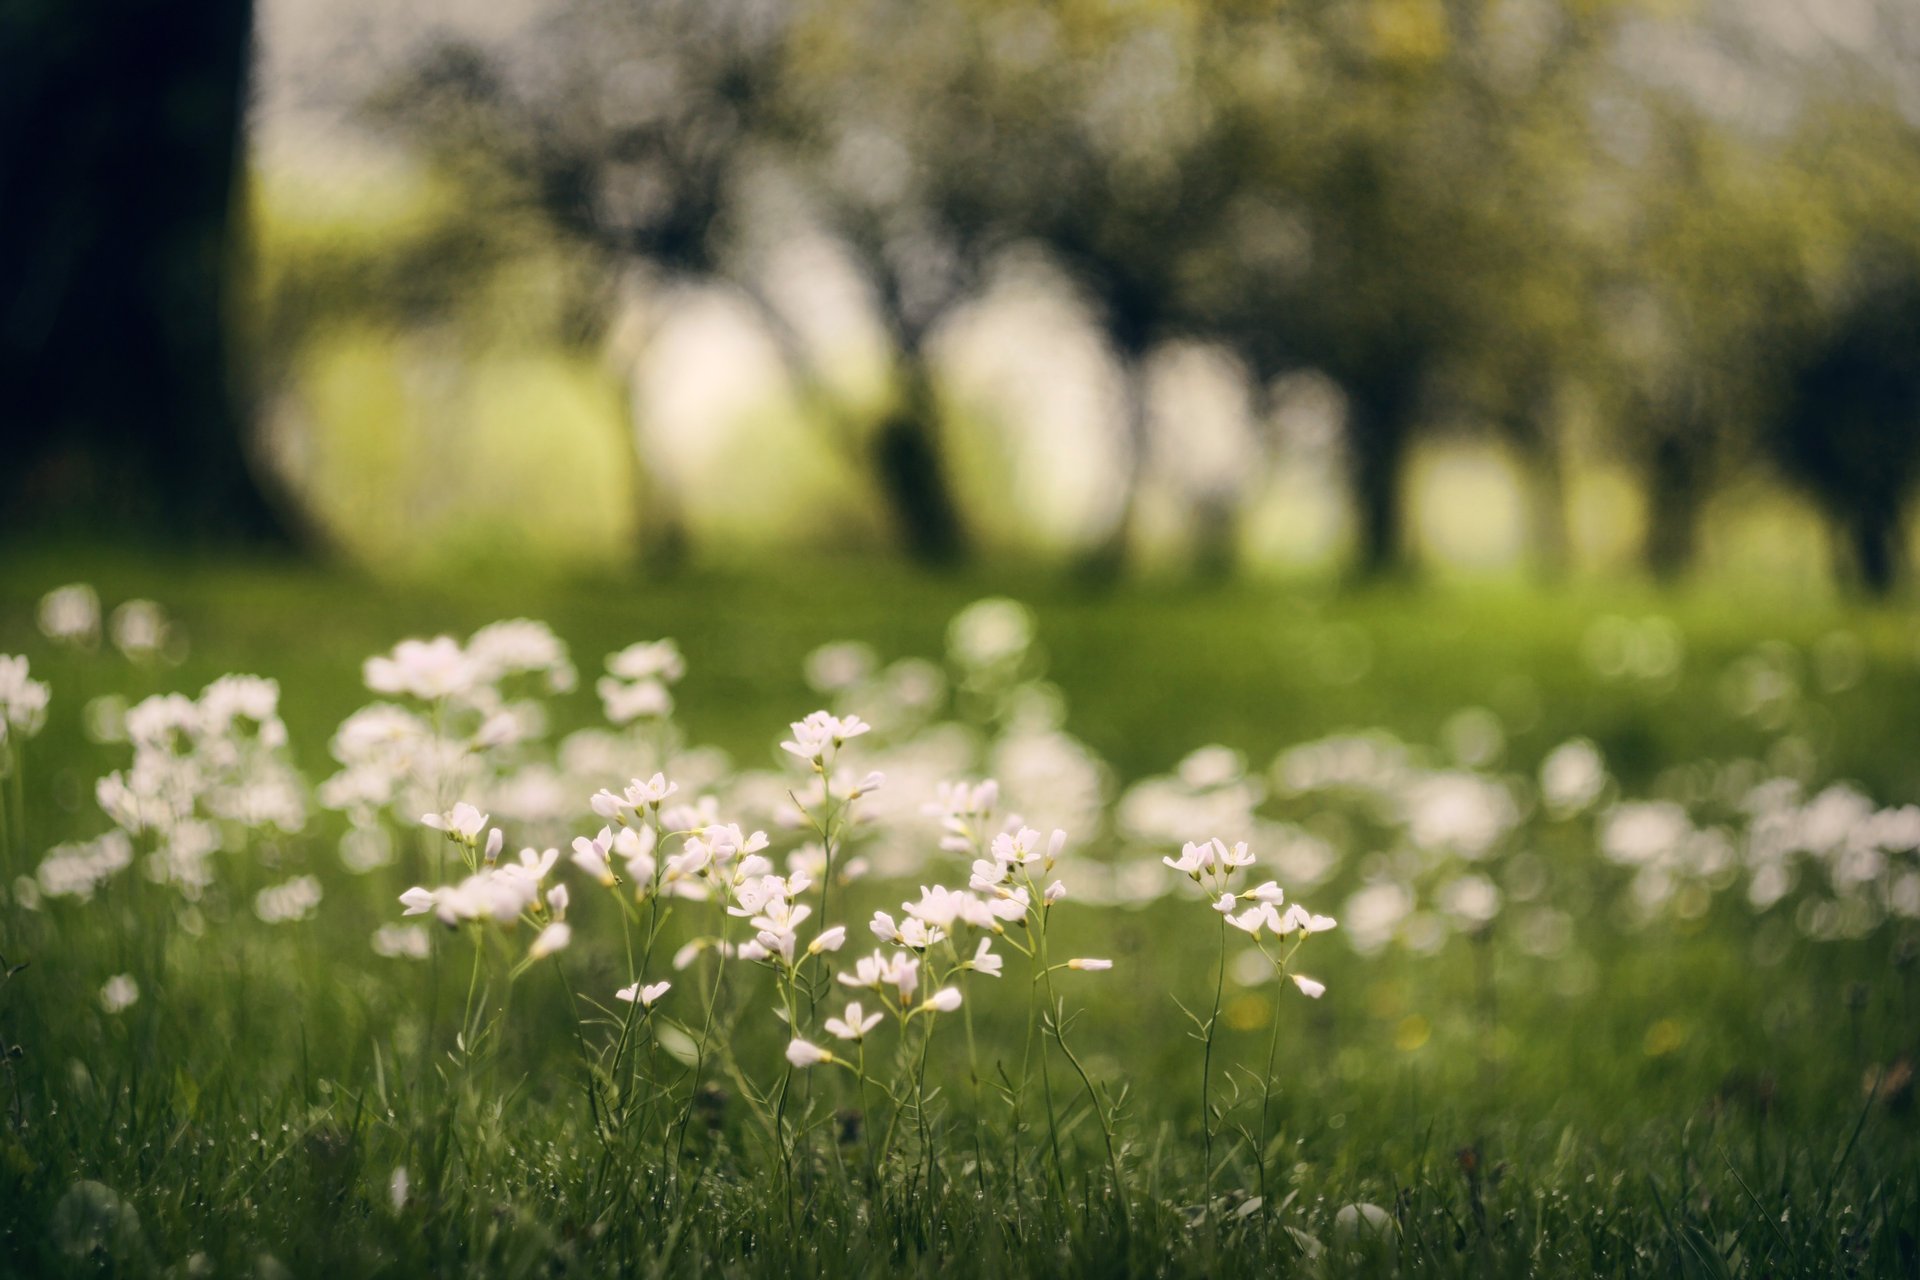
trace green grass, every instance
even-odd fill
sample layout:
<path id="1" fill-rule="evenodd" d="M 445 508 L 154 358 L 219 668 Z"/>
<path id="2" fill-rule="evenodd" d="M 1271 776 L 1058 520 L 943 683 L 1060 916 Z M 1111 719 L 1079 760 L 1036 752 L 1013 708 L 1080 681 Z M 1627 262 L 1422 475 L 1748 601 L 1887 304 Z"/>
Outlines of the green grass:
<path id="1" fill-rule="evenodd" d="M 461 1078 L 449 1024 L 468 986 L 462 951 L 433 991 L 427 966 L 374 957 L 367 941 L 419 864 L 356 878 L 330 852 L 338 820 L 324 814 L 304 840 L 235 860 L 188 930 L 168 895 L 125 876 L 90 905 L 0 912 L 0 952 L 26 967 L 0 987 L 0 1039 L 19 1046 L 0 1095 L 0 1272 L 15 1274 L 681 1274 L 1231 1274 L 1904 1275 L 1920 1270 L 1920 1151 L 1908 1091 L 1882 1074 L 1920 1049 L 1913 933 L 1886 924 L 1860 940 L 1815 944 L 1725 892 L 1701 916 L 1629 931 L 1618 923 L 1619 880 L 1577 831 L 1530 822 L 1524 838 L 1588 904 L 1566 954 L 1535 959 L 1498 930 L 1485 946 L 1457 938 L 1437 954 L 1353 955 L 1336 934 L 1308 948 L 1326 999 L 1268 1001 L 1229 982 L 1214 1086 L 1253 1124 L 1272 1016 L 1281 1019 L 1265 1211 L 1220 1222 L 1201 1218 L 1200 1048 L 1179 1005 L 1203 1011 L 1212 995 L 1215 927 L 1203 904 L 1180 896 L 1137 909 L 1062 909 L 1055 954 L 1113 955 L 1114 972 L 1070 976 L 1071 1038 L 1095 1078 L 1117 1091 L 1127 1226 L 1110 1196 L 1099 1127 L 1059 1056 L 1051 1075 L 1065 1129 L 1062 1186 L 1051 1185 L 1042 1127 L 1016 1135 L 992 1098 L 976 1113 L 957 1035 L 936 1046 L 938 1179 L 861 1185 L 857 1142 L 837 1147 L 824 1072 L 814 1112 L 823 1125 L 790 1190 L 735 1088 L 715 1098 L 678 1167 L 642 1144 L 604 1144 L 590 1124 L 567 991 L 603 992 L 621 980 L 611 922 L 582 910 L 576 947 L 521 979 L 482 1081 Z M 773 763 L 779 730 L 815 705 L 798 665 L 815 644 L 858 636 L 890 657 L 939 654 L 950 614 L 983 593 L 1012 593 L 1035 606 L 1049 673 L 1072 707 L 1068 723 L 1126 781 L 1166 770 L 1193 747 L 1225 741 L 1262 769 L 1278 749 L 1339 730 L 1378 726 L 1427 745 L 1460 707 L 1491 707 L 1507 725 L 1506 765 L 1522 773 L 1576 732 L 1598 742 L 1629 795 L 1673 790 L 1672 765 L 1766 755 L 1784 733 L 1805 743 L 1816 778 L 1856 778 L 1881 804 L 1920 800 L 1915 628 L 1903 615 L 1778 599 L 1478 588 L 1339 595 L 1309 585 L 1131 586 L 1094 594 L 1040 574 L 930 578 L 867 562 L 638 582 L 455 581 L 403 587 L 285 566 L 18 555 L 0 566 L 0 652 L 27 652 L 54 689 L 54 717 L 28 759 L 28 848 L 102 830 L 91 780 L 124 759 L 84 743 L 76 707 L 93 692 L 194 691 L 225 670 L 277 676 L 298 762 L 321 777 L 332 727 L 363 700 L 359 661 L 398 640 L 525 614 L 551 622 L 589 674 L 602 654 L 636 639 L 675 635 L 690 659 L 678 717 L 690 734 L 753 766 Z M 164 602 L 191 640 L 183 665 L 153 673 L 52 652 L 33 630 L 32 605 L 44 589 L 75 578 Z M 1581 654 L 1597 617 L 1671 617 L 1685 642 L 1672 680 L 1599 680 Z M 1773 728 L 1728 713 L 1726 670 L 1766 639 L 1791 647 L 1807 695 Z M 268 928 L 251 915 L 252 891 L 287 875 L 274 862 L 319 873 L 328 895 L 313 921 Z M 736 1052 L 765 1082 L 784 1042 L 763 991 L 741 1017 Z M 1262 1162 L 1229 1128 L 1216 1145 L 1215 1191 L 1256 1191 Z M 1858 639 L 1859 681 L 1824 692 L 1809 654 L 1836 631 Z M 1018 1048 L 1024 1012 L 1013 980 L 980 1007 L 982 1043 Z M 1314 804 L 1290 815 L 1339 834 L 1352 861 L 1371 853 L 1369 827 Z M 142 1000 L 119 1016 L 99 1012 L 98 986 L 116 972 L 141 974 Z M 1380 1234 L 1340 1224 L 1338 1210 L 1357 1201 L 1385 1207 L 1394 1224 Z M 899 901 L 903 886 L 863 885 L 847 922 Z M 403 1211 L 390 1206 L 389 1177 L 404 1165 L 413 1187 Z M 593 720 L 592 696 L 580 694 L 563 729 Z M 103 1183 L 123 1210 L 75 1186 Z"/>

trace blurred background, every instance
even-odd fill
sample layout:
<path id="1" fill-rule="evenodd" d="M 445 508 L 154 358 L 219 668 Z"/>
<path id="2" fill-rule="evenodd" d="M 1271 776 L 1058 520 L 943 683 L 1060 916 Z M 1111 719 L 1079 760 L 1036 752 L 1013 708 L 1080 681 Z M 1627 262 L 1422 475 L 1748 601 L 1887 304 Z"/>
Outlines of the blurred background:
<path id="1" fill-rule="evenodd" d="M 1130 575 L 1687 577 L 1882 594 L 1902 587 L 1917 549 L 1909 513 L 1920 476 L 1920 7 L 1905 0 L 1138 0 L 493 0 L 13 1 L 0 18 L 0 527 L 7 541 L 272 546 L 402 577 L 499 564 L 578 573 L 745 563 L 798 552 L 881 554 L 924 565 L 1047 564 L 1100 582 Z"/>

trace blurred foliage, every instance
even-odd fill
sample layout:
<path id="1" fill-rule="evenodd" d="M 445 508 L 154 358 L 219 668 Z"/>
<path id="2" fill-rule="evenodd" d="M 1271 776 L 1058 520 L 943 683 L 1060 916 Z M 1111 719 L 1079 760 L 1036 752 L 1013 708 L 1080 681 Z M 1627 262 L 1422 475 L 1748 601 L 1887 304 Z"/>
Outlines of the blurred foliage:
<path id="1" fill-rule="evenodd" d="M 1087 568 L 1107 574 L 1138 560 L 1157 463 L 1190 429 L 1150 405 L 1155 358 L 1185 343 L 1216 350 L 1246 389 L 1251 429 L 1233 468 L 1176 494 L 1196 564 L 1229 570 L 1245 552 L 1289 447 L 1275 423 L 1277 392 L 1306 370 L 1332 380 L 1342 413 L 1337 466 L 1352 510 L 1354 563 L 1377 574 L 1409 560 L 1408 465 L 1422 441 L 1491 435 L 1526 474 L 1529 558 L 1562 573 L 1575 546 L 1575 471 L 1626 466 L 1644 494 L 1644 564 L 1670 576 L 1694 563 L 1709 500 L 1724 486 L 1777 475 L 1809 496 L 1834 528 L 1842 571 L 1878 591 L 1900 579 L 1920 422 L 1901 300 L 1920 276 L 1920 134 L 1903 88 L 1918 38 L 1898 5 L 1868 3 L 1824 27 L 1787 6 L 1674 6 L 1639 0 L 1370 0 L 1369 4 L 1041 4 L 1020 0 L 771 4 L 761 0 L 559 0 L 514 41 L 440 40 L 367 102 L 361 123 L 420 159 L 415 189 L 325 233 L 290 207 L 260 214 L 261 367 L 287 379 L 310 332 L 339 323 L 454 328 L 469 349 L 545 344 L 632 365 L 688 290 L 720 289 L 772 355 L 767 410 L 890 518 L 899 546 L 929 562 L 1005 545 L 982 485 L 939 354 L 941 339 L 1014 265 L 1041 263 L 1096 329 L 1118 391 L 1109 415 L 1116 501 L 1079 551 Z M 637 539 L 667 554 L 687 542 L 690 505 L 644 422 L 634 423 Z M 823 336 L 812 297 L 781 277 L 795 244 L 817 245 L 850 273 L 865 337 Z"/>

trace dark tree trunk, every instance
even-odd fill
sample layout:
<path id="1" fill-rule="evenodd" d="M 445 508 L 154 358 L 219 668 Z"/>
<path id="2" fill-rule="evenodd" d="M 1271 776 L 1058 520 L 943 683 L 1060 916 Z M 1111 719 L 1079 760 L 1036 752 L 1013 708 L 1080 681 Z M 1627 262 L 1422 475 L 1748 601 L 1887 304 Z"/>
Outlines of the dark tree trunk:
<path id="1" fill-rule="evenodd" d="M 1398 376 L 1380 385 L 1350 389 L 1347 444 L 1348 477 L 1357 524 L 1356 573 L 1365 578 L 1382 578 L 1406 569 L 1404 475 L 1412 439 L 1414 397 L 1409 382 Z"/>
<path id="2" fill-rule="evenodd" d="M 185 5 L 149 0 L 17 0 L 0 24 L 0 329 L 0 445 L 9 460 L 0 478 L 0 528 L 131 534 L 177 542 L 286 540 L 289 526 L 256 475 L 243 383 L 230 356 L 228 305 L 236 293 L 238 178 L 253 16 L 249 0 L 215 0 Z"/>
<path id="3" fill-rule="evenodd" d="M 1661 435 L 1647 457 L 1646 493 L 1649 507 L 1643 554 L 1647 569 L 1661 582 L 1672 582 L 1685 574 L 1692 566 L 1697 552 L 1699 515 L 1702 498 L 1702 465 L 1695 446 L 1682 434 L 1671 431 Z"/>
<path id="4" fill-rule="evenodd" d="M 923 358 L 915 351 L 902 354 L 899 391 L 892 407 L 877 428 L 871 444 L 873 472 L 909 557 L 923 564 L 946 567 L 963 561 L 969 546 L 939 439 L 939 415 L 930 373 Z"/>
<path id="5" fill-rule="evenodd" d="M 1848 514 L 1846 531 L 1859 581 L 1868 593 L 1876 598 L 1888 596 L 1898 583 L 1904 567 L 1904 523 L 1897 513 L 1887 511 L 1871 504 L 1863 504 Z"/>

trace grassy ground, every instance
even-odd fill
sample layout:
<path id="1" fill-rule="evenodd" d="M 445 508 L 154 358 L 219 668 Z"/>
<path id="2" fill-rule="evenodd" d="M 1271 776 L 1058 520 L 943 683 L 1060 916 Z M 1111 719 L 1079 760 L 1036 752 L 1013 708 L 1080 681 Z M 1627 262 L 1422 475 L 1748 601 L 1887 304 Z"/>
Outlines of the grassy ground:
<path id="1" fill-rule="evenodd" d="M 1065 1154 L 1056 1167 L 993 1100 L 975 1108 L 957 1046 L 935 1060 L 934 1175 L 868 1188 L 824 1121 L 811 1160 L 790 1175 L 768 1164 L 737 1096 L 713 1098 L 713 1129 L 674 1167 L 601 1140 L 579 1086 L 569 994 L 616 982 L 614 950 L 583 940 L 560 965 L 525 977 L 483 1079 L 465 1078 L 436 1008 L 458 1005 L 467 976 L 373 957 L 366 942 L 406 878 L 348 876 L 331 857 L 323 822 L 310 845 L 261 854 L 318 867 L 328 895 L 315 920 L 270 929 L 246 910 L 253 890 L 285 871 L 245 867 L 188 932 L 127 881 L 85 907 L 31 913 L 0 906 L 0 951 L 30 965 L 0 986 L 0 1038 L 21 1048 L 0 1084 L 15 1110 L 0 1138 L 0 1272 L 343 1275 L 680 1273 L 1321 1274 L 1898 1275 L 1920 1271 L 1920 1149 L 1897 1064 L 1920 1049 L 1911 933 L 1889 923 L 1856 940 L 1815 943 L 1725 893 L 1700 914 L 1630 930 L 1617 923 L 1605 874 L 1579 834 L 1529 826 L 1527 838 L 1595 885 L 1575 946 L 1548 960 L 1513 947 L 1501 931 L 1426 955 L 1314 945 L 1326 999 L 1278 1002 L 1229 984 L 1214 1088 L 1239 1099 L 1208 1172 L 1201 1161 L 1200 1048 L 1183 1013 L 1212 996 L 1216 926 L 1197 901 L 1061 915 L 1065 951 L 1114 956 L 1114 973 L 1073 976 L 1074 1040 L 1092 1076 L 1126 1092 L 1116 1118 L 1123 1197 L 1112 1196 L 1099 1126 L 1056 1059 Z M 1595 740 L 1630 795 L 1674 785 L 1670 766 L 1772 753 L 1791 735 L 1818 779 L 1855 778 L 1882 804 L 1920 800 L 1914 625 L 1902 615 L 1790 600 L 1454 589 L 1338 595 L 1310 587 L 1137 585 L 1095 594 L 1042 577 L 930 579 L 870 563 L 632 583 L 453 582 L 406 588 L 275 566 L 17 557 L 0 566 L 0 652 L 29 652 L 56 700 L 26 780 L 29 849 L 101 829 L 90 782 L 123 760 L 84 744 L 74 708 L 92 692 L 194 690 L 225 670 L 278 676 L 297 760 L 323 773 L 327 735 L 360 702 L 359 661 L 399 640 L 524 615 L 550 621 L 585 666 L 630 640 L 675 635 L 690 659 L 679 717 L 693 736 L 760 766 L 784 724 L 815 706 L 798 666 L 815 644 L 860 636 L 888 657 L 939 653 L 948 617 L 971 598 L 1004 591 L 1030 601 L 1072 728 L 1126 780 L 1164 771 L 1193 747 L 1225 741 L 1262 766 L 1283 746 L 1371 725 L 1429 744 L 1460 707 L 1490 707 L 1507 726 L 1506 761 L 1521 773 L 1574 733 Z M 165 602 L 191 642 L 182 666 L 146 674 L 51 652 L 32 629 L 39 593 L 72 578 Z M 1676 626 L 1684 656 L 1671 676 L 1602 678 L 1592 662 L 1615 623 L 1660 615 Z M 1789 729 L 1728 711 L 1728 680 L 1765 640 L 1806 689 Z M 741 1062 L 776 1062 L 782 1041 L 759 1006 L 737 1035 Z M 118 1017 L 99 1012 L 99 983 L 114 972 L 144 972 L 142 1000 Z M 1232 1132 L 1255 1122 L 1275 1014 L 1279 1052 L 1265 1148 Z M 983 1042 L 1018 1044 L 1022 1013 L 981 1009 Z M 1208 1218 L 1208 1188 L 1264 1197 L 1260 1212 Z M 1387 1211 L 1380 1230 L 1342 1208 L 1361 1202 Z M 867 886 L 861 906 L 897 904 L 895 887 Z M 390 1179 L 404 1165 L 412 1190 L 396 1209 Z M 1858 666 L 1858 679 L 1820 681 L 1833 663 Z"/>

